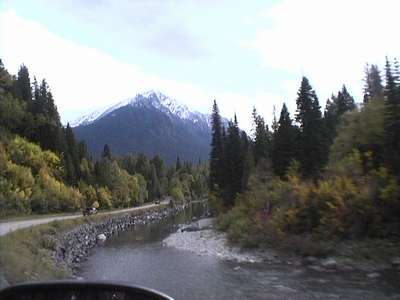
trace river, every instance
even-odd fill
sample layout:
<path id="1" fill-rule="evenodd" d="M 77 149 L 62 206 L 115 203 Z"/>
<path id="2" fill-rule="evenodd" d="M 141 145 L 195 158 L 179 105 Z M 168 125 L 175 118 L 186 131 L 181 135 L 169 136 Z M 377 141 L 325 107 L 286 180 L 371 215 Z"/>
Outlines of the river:
<path id="1" fill-rule="evenodd" d="M 250 299 L 254 300 L 271 299 L 400 299 L 399 277 L 392 274 L 382 276 L 378 278 L 367 278 L 365 272 L 354 271 L 348 272 L 333 271 L 329 272 L 322 272 L 302 266 L 296 266 L 279 263 L 270 264 L 263 262 L 239 262 L 223 260 L 219 257 L 210 255 L 200 255 L 191 251 L 181 250 L 170 246 L 166 246 L 163 240 L 178 230 L 178 225 L 192 220 L 194 215 L 199 215 L 199 209 L 190 209 L 180 215 L 171 217 L 157 224 L 138 226 L 131 230 L 122 233 L 109 239 L 102 245 L 94 249 L 87 261 L 83 263 L 79 276 L 93 280 L 108 280 L 127 281 L 131 283 L 148 287 L 161 291 L 173 297 L 177 300 L 224 299 Z"/>

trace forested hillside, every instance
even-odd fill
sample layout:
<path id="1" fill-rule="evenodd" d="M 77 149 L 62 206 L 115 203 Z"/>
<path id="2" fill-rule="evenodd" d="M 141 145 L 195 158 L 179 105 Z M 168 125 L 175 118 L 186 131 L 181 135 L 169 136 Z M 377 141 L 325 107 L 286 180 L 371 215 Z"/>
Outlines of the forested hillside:
<path id="1" fill-rule="evenodd" d="M 150 158 L 140 154 L 124 156 L 114 156 L 109 146 L 105 145 L 99 159 L 94 160 L 88 155 L 85 143 L 77 140 L 69 125 L 63 127 L 50 89 L 44 78 L 39 85 L 35 77 L 32 81 L 27 67 L 22 64 L 16 76 L 9 74 L 0 59 L 0 217 L 23 214 L 73 211 L 93 205 L 103 209 L 135 206 L 170 194 L 177 201 L 181 202 L 204 196 L 207 191 L 207 164 L 181 163 L 178 156 L 176 165 L 168 167 L 158 155 Z"/>
<path id="2" fill-rule="evenodd" d="M 217 103 L 213 107 L 213 125 L 212 148 L 210 158 L 210 182 L 212 204 L 219 213 L 219 223 L 232 240 L 248 246 L 254 246 L 295 240 L 294 235 L 302 235 L 318 240 L 328 240 L 334 238 L 377 237 L 399 237 L 400 233 L 400 76 L 398 63 L 387 60 L 383 77 L 376 65 L 366 66 L 364 101 L 357 105 L 344 85 L 328 102 L 323 113 L 317 96 L 306 76 L 302 80 L 297 95 L 295 116 L 291 117 L 284 103 L 279 116 L 273 116 L 271 130 L 255 108 L 253 114 L 254 126 L 251 139 L 239 129 L 236 116 L 226 129 L 221 123 Z"/>

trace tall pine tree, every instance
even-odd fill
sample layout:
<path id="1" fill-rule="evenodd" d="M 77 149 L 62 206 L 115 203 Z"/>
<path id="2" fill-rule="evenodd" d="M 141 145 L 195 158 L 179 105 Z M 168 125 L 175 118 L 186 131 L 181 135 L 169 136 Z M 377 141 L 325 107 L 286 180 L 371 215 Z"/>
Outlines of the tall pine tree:
<path id="1" fill-rule="evenodd" d="M 268 124 L 265 124 L 264 118 L 257 114 L 256 108 L 254 108 L 252 113 L 254 128 L 253 130 L 254 134 L 254 145 L 253 149 L 254 155 L 254 159 L 256 164 L 262 159 L 269 159 L 271 150 L 271 135 L 268 128 Z"/>
<path id="2" fill-rule="evenodd" d="M 244 157 L 243 152 L 244 146 L 243 148 L 240 132 L 238 125 L 236 114 L 233 122 L 229 122 L 225 146 L 224 160 L 225 164 L 224 169 L 224 173 L 225 181 L 223 187 L 223 197 L 225 206 L 229 207 L 233 206 L 236 195 L 242 191 L 243 183 L 242 181 L 243 177 Z"/>
<path id="3" fill-rule="evenodd" d="M 384 137 L 385 145 L 385 158 L 387 166 L 394 171 L 395 174 L 400 177 L 400 89 L 399 74 L 395 71 L 393 71 L 389 61 L 386 57 L 386 65 L 385 69 L 386 77 L 385 100 L 385 116 L 384 127 L 385 139 Z"/>
<path id="4" fill-rule="evenodd" d="M 345 113 L 352 110 L 356 107 L 354 99 L 348 92 L 345 86 L 343 84 L 342 90 L 338 92 L 337 96 L 332 95 L 331 99 L 327 100 L 326 106 L 324 114 L 324 118 L 328 142 L 330 146 L 333 142 L 333 141 L 337 134 L 336 129 L 339 123 L 340 117 Z"/>
<path id="5" fill-rule="evenodd" d="M 325 129 L 317 96 L 315 92 L 312 88 L 307 78 L 303 77 L 300 88 L 298 92 L 298 97 L 296 101 L 297 107 L 296 121 L 300 124 L 300 129 L 299 154 L 298 158 L 301 165 L 301 169 L 304 176 L 309 177 L 317 175 L 322 169 L 327 160 L 328 152 L 328 145 L 325 136 Z"/>
<path id="6" fill-rule="evenodd" d="M 103 158 L 105 158 L 111 160 L 112 158 L 111 150 L 109 145 L 107 144 L 105 144 L 103 148 L 103 150 L 101 156 Z"/>
<path id="7" fill-rule="evenodd" d="M 292 161 L 296 159 L 297 149 L 297 143 L 298 131 L 297 127 L 293 125 L 293 122 L 287 109 L 286 104 L 283 104 L 276 130 L 273 136 L 272 159 L 272 164 L 274 173 L 282 177 L 285 175 Z"/>
<path id="8" fill-rule="evenodd" d="M 364 87 L 364 103 L 370 102 L 369 101 L 373 98 L 377 98 L 381 99 L 384 93 L 384 90 L 380 73 L 378 66 L 373 64 L 370 67 L 367 63 L 365 70 Z"/>
<path id="9" fill-rule="evenodd" d="M 20 70 L 19 68 L 17 79 L 15 82 L 15 91 L 16 95 L 15 95 L 17 98 L 27 102 L 28 103 L 30 103 L 32 99 L 32 92 L 31 85 L 28 68 L 24 65 L 21 65 Z"/>
<path id="10" fill-rule="evenodd" d="M 211 119 L 212 125 L 212 138 L 211 142 L 210 163 L 210 173 L 209 177 L 210 183 L 210 190 L 215 191 L 222 188 L 224 181 L 224 168 L 223 145 L 223 132 L 221 120 L 221 115 L 220 117 L 218 106 L 215 100 L 214 100 Z"/>

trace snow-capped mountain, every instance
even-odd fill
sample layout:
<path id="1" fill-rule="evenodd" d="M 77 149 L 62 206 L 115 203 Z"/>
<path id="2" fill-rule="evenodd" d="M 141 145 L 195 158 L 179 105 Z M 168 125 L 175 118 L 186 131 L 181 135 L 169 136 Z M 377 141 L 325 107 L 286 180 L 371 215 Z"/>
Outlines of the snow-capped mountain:
<path id="1" fill-rule="evenodd" d="M 169 163 L 175 162 L 177 156 L 184 160 L 196 161 L 200 158 L 204 160 L 208 158 L 211 133 L 210 115 L 191 111 L 188 107 L 165 95 L 160 92 L 151 90 L 120 102 L 114 105 L 100 109 L 78 119 L 70 124 L 78 138 L 85 140 L 92 155 L 97 156 L 101 153 L 104 145 L 108 144 L 113 152 L 117 154 L 138 153 L 144 153 L 151 156 L 159 154 Z"/>
<path id="2" fill-rule="evenodd" d="M 151 90 L 137 95 L 133 98 L 129 98 L 111 106 L 107 106 L 80 117 L 74 121 L 70 123 L 71 128 L 84 125 L 88 125 L 122 107 L 129 105 L 133 107 L 137 107 L 145 105 L 150 105 L 170 115 L 174 115 L 182 119 L 192 121 L 193 123 L 204 122 L 210 127 L 210 115 L 190 111 L 186 105 L 181 104 L 176 100 L 165 95 L 159 91 Z"/>

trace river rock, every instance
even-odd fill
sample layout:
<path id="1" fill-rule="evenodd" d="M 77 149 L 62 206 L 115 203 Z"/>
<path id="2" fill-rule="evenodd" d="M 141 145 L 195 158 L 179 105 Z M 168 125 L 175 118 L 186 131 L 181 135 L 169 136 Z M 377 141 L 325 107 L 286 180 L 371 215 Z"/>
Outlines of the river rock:
<path id="1" fill-rule="evenodd" d="M 375 279 L 380 277 L 382 275 L 378 274 L 380 273 L 375 272 L 367 274 L 367 277 L 371 279 Z"/>
<path id="2" fill-rule="evenodd" d="M 313 270 L 318 272 L 322 272 L 326 271 L 325 269 L 317 265 L 312 265 L 307 267 Z"/>
<path id="3" fill-rule="evenodd" d="M 393 258 L 391 262 L 392 266 L 396 268 L 396 267 L 399 268 L 400 266 L 400 257 L 396 257 L 394 258 Z"/>
<path id="4" fill-rule="evenodd" d="M 307 265 L 316 263 L 319 260 L 316 257 L 312 256 L 308 256 L 304 259 L 303 263 Z"/>
<path id="5" fill-rule="evenodd" d="M 193 225 L 186 226 L 180 229 L 180 232 L 186 232 L 199 231 L 200 229 L 197 224 L 193 224 Z"/>
<path id="6" fill-rule="evenodd" d="M 103 242 L 107 239 L 106 235 L 104 233 L 100 233 L 102 234 L 97 235 L 97 240 Z"/>
<path id="7" fill-rule="evenodd" d="M 0 290 L 5 288 L 9 286 L 9 283 L 8 282 L 2 274 L 0 272 Z"/>
<path id="8" fill-rule="evenodd" d="M 321 263 L 322 266 L 326 268 L 336 268 L 337 266 L 337 264 L 336 260 L 332 258 L 328 258 L 328 259 L 323 260 Z"/>

